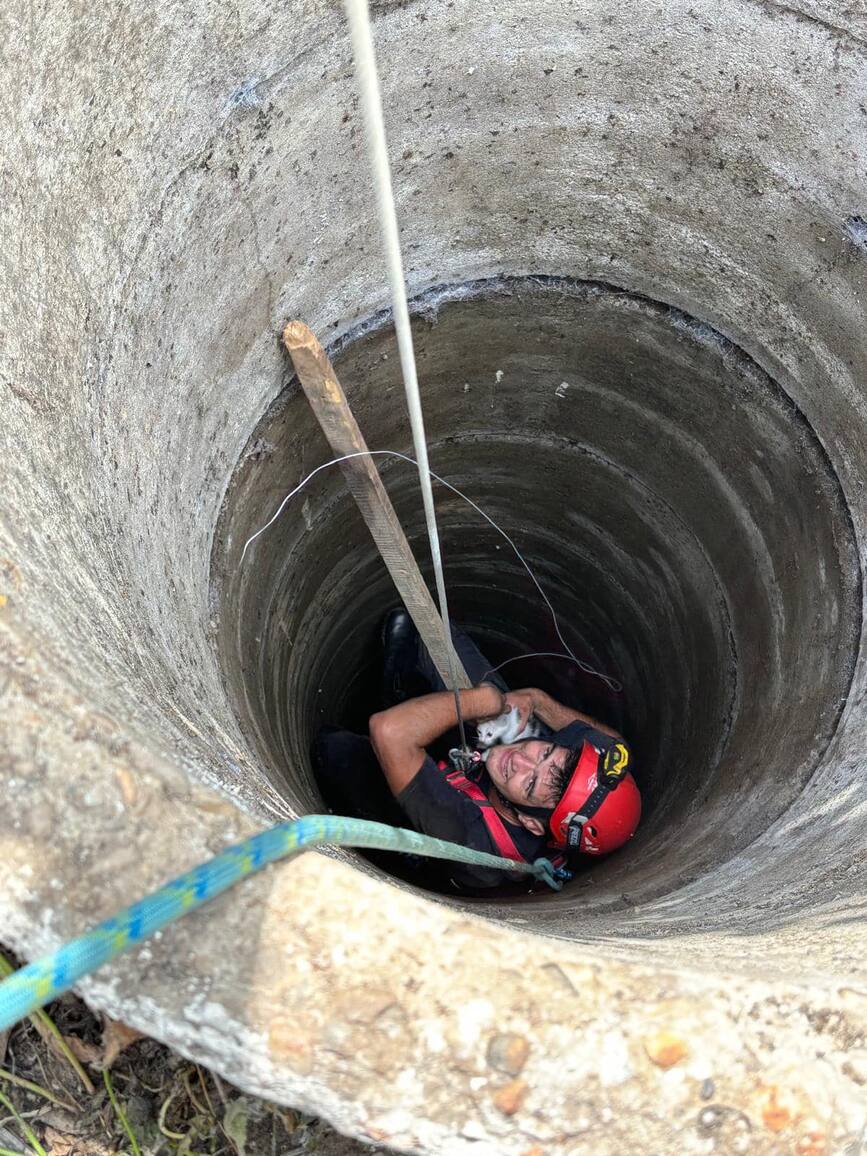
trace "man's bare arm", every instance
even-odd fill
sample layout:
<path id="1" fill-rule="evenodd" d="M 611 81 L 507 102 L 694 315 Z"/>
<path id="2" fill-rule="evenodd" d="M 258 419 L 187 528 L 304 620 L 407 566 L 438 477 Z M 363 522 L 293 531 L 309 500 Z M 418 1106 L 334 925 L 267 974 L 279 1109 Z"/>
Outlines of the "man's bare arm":
<path id="1" fill-rule="evenodd" d="M 454 695 L 450 692 L 440 692 L 413 699 L 371 716 L 369 726 L 370 739 L 392 793 L 398 796 L 420 770 L 426 756 L 425 746 L 458 723 Z M 503 693 L 489 683 L 461 692 L 461 710 L 466 721 L 473 721 L 496 716 L 505 710 Z"/>
<path id="2" fill-rule="evenodd" d="M 544 691 L 536 688 L 529 688 L 508 693 L 506 697 L 507 704 L 517 706 L 524 722 L 531 712 L 553 730 L 557 731 L 576 721 L 584 723 L 616 739 L 622 740 L 623 736 L 614 729 L 584 713 L 562 705 Z"/>

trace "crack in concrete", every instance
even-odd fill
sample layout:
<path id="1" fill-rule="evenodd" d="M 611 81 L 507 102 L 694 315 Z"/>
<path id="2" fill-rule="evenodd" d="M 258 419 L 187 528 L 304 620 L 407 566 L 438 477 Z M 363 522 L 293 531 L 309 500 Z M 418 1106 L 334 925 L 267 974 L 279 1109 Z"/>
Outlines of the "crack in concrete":
<path id="1" fill-rule="evenodd" d="M 829 21 L 790 4 L 781 3 L 777 0 L 750 0 L 750 2 L 770 13 L 778 13 L 784 16 L 789 16 L 800 22 L 810 24 L 826 32 L 833 37 L 853 42 L 863 48 L 867 48 L 867 41 L 851 30 L 837 25 Z"/>

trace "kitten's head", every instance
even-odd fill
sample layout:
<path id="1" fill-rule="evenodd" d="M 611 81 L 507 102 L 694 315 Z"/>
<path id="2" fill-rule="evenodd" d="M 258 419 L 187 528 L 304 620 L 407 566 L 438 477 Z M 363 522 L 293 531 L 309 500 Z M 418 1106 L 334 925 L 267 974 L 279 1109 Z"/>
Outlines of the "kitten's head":
<path id="1" fill-rule="evenodd" d="M 516 707 L 511 707 L 498 716 L 476 724 L 477 734 L 477 745 L 484 748 L 488 748 L 495 744 L 504 740 L 517 719 L 518 713 Z"/>
<path id="2" fill-rule="evenodd" d="M 477 724 L 477 745 L 487 748 L 495 744 L 501 732 L 501 727 L 496 725 L 496 720 L 488 720 L 488 721 Z"/>

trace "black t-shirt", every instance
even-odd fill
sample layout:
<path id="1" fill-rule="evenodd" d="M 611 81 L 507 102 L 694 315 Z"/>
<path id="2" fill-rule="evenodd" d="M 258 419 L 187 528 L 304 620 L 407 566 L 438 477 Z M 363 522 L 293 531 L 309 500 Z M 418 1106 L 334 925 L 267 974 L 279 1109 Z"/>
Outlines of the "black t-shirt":
<path id="1" fill-rule="evenodd" d="M 466 795 L 448 783 L 444 772 L 440 771 L 433 759 L 428 757 L 414 778 L 397 798 L 415 829 L 427 834 L 489 853 L 498 854 L 498 850 L 489 833 L 480 807 Z M 455 863 L 449 875 L 457 882 L 471 887 L 488 888 L 519 881 L 523 878 L 517 874 Z M 546 837 L 534 835 L 521 825 L 512 823 L 500 816 L 517 849 L 530 862 L 549 854 Z M 575 721 L 551 736 L 551 741 L 560 746 L 573 747 L 585 739 L 596 745 L 605 746 L 611 741 L 608 737 L 587 724 Z M 490 787 L 490 780 L 484 772 L 479 784 L 486 795 Z"/>

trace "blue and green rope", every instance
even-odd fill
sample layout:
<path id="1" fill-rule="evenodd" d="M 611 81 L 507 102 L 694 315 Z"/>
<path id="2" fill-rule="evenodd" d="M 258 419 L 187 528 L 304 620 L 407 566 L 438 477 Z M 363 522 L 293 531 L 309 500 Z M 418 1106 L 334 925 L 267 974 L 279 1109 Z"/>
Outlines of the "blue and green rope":
<path id="1" fill-rule="evenodd" d="M 165 886 L 51 953 L 19 970 L 0 984 L 0 1032 L 70 989 L 76 982 L 188 912 L 195 909 L 268 864 L 317 846 L 332 845 L 403 852 L 530 875 L 558 891 L 570 876 L 545 859 L 523 864 L 412 831 L 364 820 L 332 815 L 309 815 L 294 821 L 286 822 L 251 837 L 171 881 Z"/>

